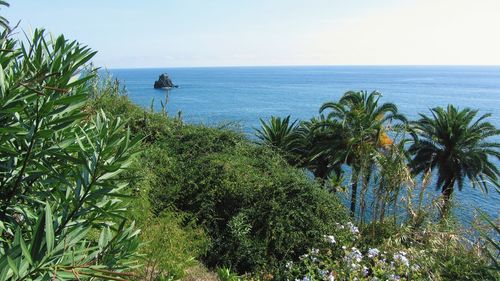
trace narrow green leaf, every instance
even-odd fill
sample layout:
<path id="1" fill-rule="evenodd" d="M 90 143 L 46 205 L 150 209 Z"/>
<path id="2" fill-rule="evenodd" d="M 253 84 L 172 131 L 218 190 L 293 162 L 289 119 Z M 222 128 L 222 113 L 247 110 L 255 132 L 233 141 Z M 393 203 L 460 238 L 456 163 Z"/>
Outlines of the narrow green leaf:
<path id="1" fill-rule="evenodd" d="M 10 256 L 7 256 L 7 259 L 9 267 L 10 267 L 16 276 L 20 276 L 19 275 L 18 269 L 15 263 Z"/>
<path id="2" fill-rule="evenodd" d="M 43 238 L 44 231 L 45 217 L 42 211 L 40 214 L 37 220 L 37 223 L 34 234 L 31 241 L 31 254 L 32 258 L 36 259 L 41 256 L 40 255 L 40 251 Z"/>
<path id="3" fill-rule="evenodd" d="M 21 239 L 20 242 L 20 244 L 23 256 L 27 259 L 28 263 L 31 265 L 33 264 L 33 260 L 32 259 L 29 251 L 26 244 L 25 243 L 23 239 Z"/>
<path id="4" fill-rule="evenodd" d="M 49 204 L 47 203 L 46 202 L 45 215 L 45 235 L 47 247 L 47 251 L 49 252 L 53 250 L 54 244 L 54 236 L 53 221 L 53 217 L 51 209 Z"/>

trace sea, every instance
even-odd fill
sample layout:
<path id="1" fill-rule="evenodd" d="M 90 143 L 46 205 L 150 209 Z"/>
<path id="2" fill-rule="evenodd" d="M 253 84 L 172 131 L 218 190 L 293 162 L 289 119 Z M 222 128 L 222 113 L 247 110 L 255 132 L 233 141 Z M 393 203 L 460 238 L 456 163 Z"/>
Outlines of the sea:
<path id="1" fill-rule="evenodd" d="M 184 121 L 212 126 L 231 126 L 243 132 L 251 139 L 255 139 L 255 128 L 259 127 L 261 119 L 267 119 L 272 116 L 284 117 L 290 115 L 291 119 L 305 120 L 317 115 L 320 107 L 325 102 L 338 100 L 346 91 L 353 90 L 379 91 L 383 95 L 380 102 L 391 102 L 396 104 L 401 112 L 411 119 L 417 119 L 420 113 L 429 114 L 431 108 L 451 104 L 463 108 L 468 107 L 479 110 L 479 114 L 492 113 L 488 120 L 500 129 L 500 66 L 274 66 L 272 67 L 206 67 L 184 68 L 118 69 L 108 69 L 109 74 L 120 81 L 132 101 L 145 108 L 160 111 L 165 103 L 167 113 L 172 116 L 181 115 Z M 500 218 L 500 194 L 493 189 L 486 193 L 466 185 L 463 190 L 454 192 L 456 218 L 467 224 L 472 223 L 476 215 L 476 209 L 481 209 L 493 218 Z M 153 89 L 154 82 L 161 73 L 167 73 L 178 87 L 170 90 L 161 90 Z M 427 191 L 429 198 L 433 198 L 440 193 L 430 186 Z M 494 161 L 500 170 L 500 162 Z M 500 138 L 492 139 L 500 142 Z"/>

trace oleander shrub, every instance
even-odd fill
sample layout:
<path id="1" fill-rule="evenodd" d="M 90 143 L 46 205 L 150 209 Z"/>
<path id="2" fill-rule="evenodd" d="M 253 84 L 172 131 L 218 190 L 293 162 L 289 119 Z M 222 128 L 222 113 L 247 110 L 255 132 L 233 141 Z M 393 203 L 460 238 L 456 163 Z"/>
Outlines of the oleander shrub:
<path id="1" fill-rule="evenodd" d="M 133 162 L 138 140 L 131 137 L 121 118 L 110 118 L 101 110 L 90 116 L 84 106 L 89 96 L 87 83 L 93 76 L 94 70 L 83 71 L 87 63 L 96 53 L 74 41 L 69 41 L 62 36 L 48 38 L 43 30 L 36 29 L 30 38 L 22 42 L 12 38 L 10 27 L 3 25 L 3 31 L 0 38 L 0 256 L 0 280 L 120 280 L 132 278 L 130 271 L 138 265 L 138 231 L 133 224 L 125 219 L 127 205 L 123 199 L 128 182 L 120 179 L 120 174 Z"/>

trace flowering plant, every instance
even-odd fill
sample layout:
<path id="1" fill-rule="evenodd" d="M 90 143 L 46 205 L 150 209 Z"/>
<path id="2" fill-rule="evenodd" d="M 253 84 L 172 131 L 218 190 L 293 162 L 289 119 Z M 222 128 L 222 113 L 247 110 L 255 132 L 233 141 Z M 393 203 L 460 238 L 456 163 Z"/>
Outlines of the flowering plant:
<path id="1" fill-rule="evenodd" d="M 353 224 L 349 222 L 345 225 L 338 224 L 336 235 L 325 235 L 324 245 L 320 248 L 311 249 L 303 255 L 295 262 L 288 262 L 286 266 L 286 275 L 288 280 L 301 281 L 313 281 L 322 280 L 326 281 L 341 280 L 416 280 L 423 279 L 424 276 L 421 268 L 417 263 L 413 262 L 411 257 L 406 251 L 397 251 L 389 252 L 374 248 L 361 249 L 357 247 L 359 243 L 359 229 Z"/>

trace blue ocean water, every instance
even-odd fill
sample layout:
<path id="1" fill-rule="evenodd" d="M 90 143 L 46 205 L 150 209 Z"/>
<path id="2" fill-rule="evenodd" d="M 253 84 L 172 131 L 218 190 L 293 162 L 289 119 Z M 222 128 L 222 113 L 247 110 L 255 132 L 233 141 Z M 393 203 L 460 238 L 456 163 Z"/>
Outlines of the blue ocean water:
<path id="1" fill-rule="evenodd" d="M 237 122 L 243 131 L 250 136 L 259 125 L 259 118 L 267 118 L 273 115 L 280 116 L 291 115 L 293 119 L 307 119 L 317 114 L 322 103 L 337 100 L 347 90 L 376 90 L 384 94 L 381 102 L 392 102 L 397 104 L 400 111 L 412 119 L 416 119 L 419 113 L 429 113 L 429 108 L 453 104 L 461 108 L 468 107 L 479 109 L 480 113 L 492 113 L 491 122 L 500 128 L 500 66 L 482 67 L 466 66 L 305 66 L 303 67 L 233 67 L 199 68 L 131 69 L 113 69 L 108 71 L 124 84 L 131 100 L 141 106 L 149 108 L 153 99 L 156 111 L 161 108 L 160 101 L 164 101 L 167 92 L 169 97 L 167 107 L 168 114 L 173 115 L 181 110 L 184 121 L 212 125 L 217 125 L 229 122 Z M 460 218 L 466 221 L 471 221 L 474 208 L 479 207 L 494 217 L 498 217 L 500 208 L 500 195 L 492 189 L 488 194 L 466 187 L 463 192 L 456 192 L 454 196 L 459 206 L 458 211 Z M 162 72 L 167 72 L 178 88 L 167 91 L 153 89 L 153 83 Z M 431 193 L 435 189 L 429 188 Z"/>

